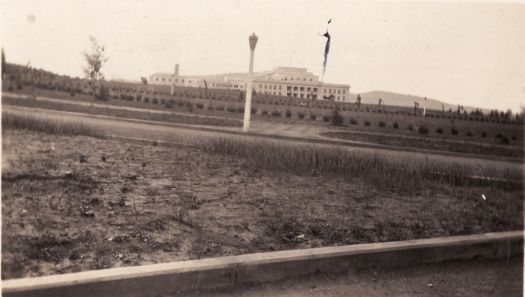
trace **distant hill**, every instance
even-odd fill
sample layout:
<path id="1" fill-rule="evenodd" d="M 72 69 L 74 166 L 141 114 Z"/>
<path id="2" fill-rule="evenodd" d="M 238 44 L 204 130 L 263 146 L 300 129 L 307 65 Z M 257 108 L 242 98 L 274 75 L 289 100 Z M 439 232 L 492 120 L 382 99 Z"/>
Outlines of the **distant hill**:
<path id="1" fill-rule="evenodd" d="M 427 109 L 442 110 L 443 106 L 446 111 L 450 109 L 454 111 L 457 109 L 457 105 L 451 104 L 439 100 L 428 98 L 425 102 L 424 97 L 412 95 L 395 93 L 386 91 L 372 91 L 368 92 L 360 93 L 362 100 L 361 102 L 365 104 L 378 104 L 378 99 L 381 98 L 384 105 L 388 105 L 409 107 L 413 107 L 415 102 L 419 103 L 421 107 L 425 106 Z M 469 112 L 478 108 L 464 105 L 464 109 Z M 357 94 L 350 93 L 351 100 L 355 102 Z M 490 112 L 490 110 L 480 109 L 484 112 Z"/>

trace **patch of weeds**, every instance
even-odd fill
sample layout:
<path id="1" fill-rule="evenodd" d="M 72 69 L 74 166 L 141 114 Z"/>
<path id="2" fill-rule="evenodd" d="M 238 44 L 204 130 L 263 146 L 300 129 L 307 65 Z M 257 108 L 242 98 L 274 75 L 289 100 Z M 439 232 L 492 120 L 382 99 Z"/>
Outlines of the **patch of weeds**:
<path id="1" fill-rule="evenodd" d="M 304 228 L 296 216 L 292 215 L 286 215 L 282 217 L 276 217 L 267 225 L 266 232 L 270 235 L 277 239 L 282 243 L 287 243 L 294 242 L 299 235 L 304 234 L 303 230 Z"/>
<path id="2" fill-rule="evenodd" d="M 52 236 L 44 235 L 45 236 L 34 238 L 30 238 L 28 242 L 28 250 L 24 251 L 27 258 L 41 261 L 50 262 L 54 262 L 59 263 L 62 259 L 66 258 L 73 243 L 69 240 L 65 239 L 56 238 Z"/>

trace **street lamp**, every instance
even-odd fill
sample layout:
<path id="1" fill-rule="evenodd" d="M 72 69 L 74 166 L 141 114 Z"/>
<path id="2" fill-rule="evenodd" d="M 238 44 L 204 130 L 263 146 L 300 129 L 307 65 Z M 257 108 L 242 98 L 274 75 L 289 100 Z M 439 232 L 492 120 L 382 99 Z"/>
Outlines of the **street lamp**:
<path id="1" fill-rule="evenodd" d="M 253 67 L 254 53 L 258 38 L 254 33 L 249 37 L 250 52 L 250 56 L 249 69 L 247 85 L 246 90 L 246 100 L 245 104 L 244 117 L 243 132 L 248 132 L 250 122 L 251 108 L 252 87 L 253 77 Z"/>

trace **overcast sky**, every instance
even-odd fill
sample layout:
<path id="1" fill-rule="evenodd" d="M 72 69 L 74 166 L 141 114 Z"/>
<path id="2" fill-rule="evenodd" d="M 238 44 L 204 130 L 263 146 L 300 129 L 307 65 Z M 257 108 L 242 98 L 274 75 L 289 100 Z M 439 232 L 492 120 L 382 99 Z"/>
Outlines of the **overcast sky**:
<path id="1" fill-rule="evenodd" d="M 95 36 L 107 49 L 109 60 L 103 69 L 107 77 L 135 80 L 156 72 L 172 72 L 175 62 L 180 64 L 182 74 L 209 74 L 247 71 L 249 55 L 248 36 L 254 31 L 259 37 L 255 57 L 255 71 L 269 70 L 278 65 L 303 67 L 320 76 L 325 40 L 321 35 L 328 28 L 332 39 L 325 78 L 327 82 L 350 84 L 353 93 L 383 90 L 434 98 L 457 104 L 516 110 L 525 103 L 525 1 L 511 4 L 470 2 L 374 2 L 282 0 L 248 1 L 235 0 L 199 1 L 140 1 L 136 0 L 110 1 L 2 0 L 2 44 L 8 61 L 25 64 L 30 61 L 32 66 L 74 76 L 82 76 L 82 51 L 89 47 L 89 35 Z"/>

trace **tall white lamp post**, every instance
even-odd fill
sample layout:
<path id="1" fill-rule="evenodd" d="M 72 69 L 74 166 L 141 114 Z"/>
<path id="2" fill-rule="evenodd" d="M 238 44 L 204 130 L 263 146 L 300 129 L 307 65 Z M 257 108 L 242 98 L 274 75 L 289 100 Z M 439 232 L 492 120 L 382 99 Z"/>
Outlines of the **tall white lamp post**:
<path id="1" fill-rule="evenodd" d="M 245 104 L 244 117 L 243 132 L 248 132 L 250 122 L 251 108 L 252 87 L 253 77 L 253 68 L 254 52 L 258 38 L 254 33 L 249 37 L 250 53 L 250 58 L 249 67 L 248 80 L 246 90 L 246 100 Z"/>

